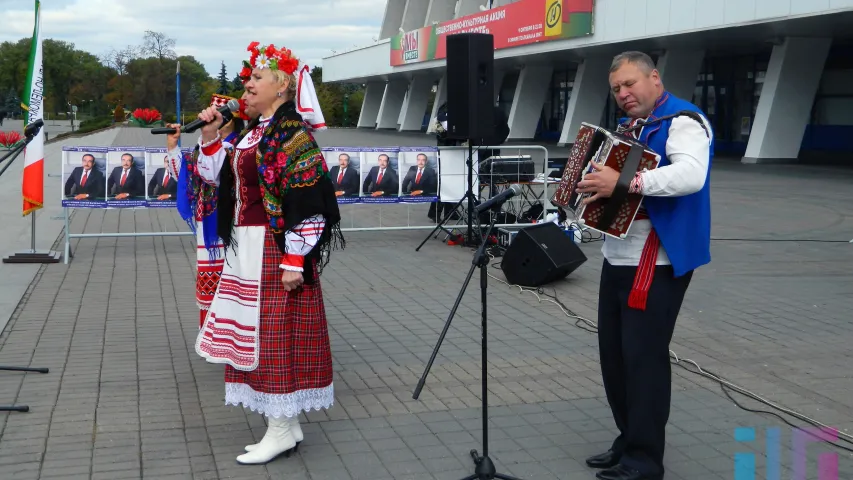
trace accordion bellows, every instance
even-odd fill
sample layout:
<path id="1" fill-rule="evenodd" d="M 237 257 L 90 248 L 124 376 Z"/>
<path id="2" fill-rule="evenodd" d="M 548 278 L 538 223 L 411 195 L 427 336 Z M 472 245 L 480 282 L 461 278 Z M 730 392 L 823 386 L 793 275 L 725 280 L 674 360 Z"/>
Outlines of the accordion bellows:
<path id="1" fill-rule="evenodd" d="M 561 180 L 551 201 L 553 204 L 573 211 L 578 223 L 609 236 L 617 238 L 625 238 L 640 209 L 643 197 L 639 194 L 627 193 L 630 184 L 637 172 L 654 169 L 658 166 L 661 159 L 660 155 L 630 136 L 582 122 Z M 593 194 L 580 194 L 576 192 L 577 185 L 587 173 L 593 171 L 591 162 L 606 165 L 621 173 L 613 194 L 610 198 L 599 199 L 587 205 L 583 205 L 582 201 Z"/>

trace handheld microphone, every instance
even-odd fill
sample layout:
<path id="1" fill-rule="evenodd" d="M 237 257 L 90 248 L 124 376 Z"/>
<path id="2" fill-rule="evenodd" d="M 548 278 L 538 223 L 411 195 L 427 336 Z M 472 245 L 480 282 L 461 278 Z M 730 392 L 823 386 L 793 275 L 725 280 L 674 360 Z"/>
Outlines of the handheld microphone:
<path id="1" fill-rule="evenodd" d="M 223 116 L 227 120 L 231 118 L 232 112 L 236 112 L 240 110 L 240 106 L 239 101 L 231 99 L 225 106 L 219 108 L 218 110 Z M 191 133 L 209 123 L 200 119 L 196 119 L 180 128 L 181 133 Z M 176 133 L 176 129 L 167 127 L 151 128 L 151 134 L 171 134 Z"/>
<path id="2" fill-rule="evenodd" d="M 522 187 L 517 184 L 512 184 L 510 188 L 492 197 L 475 208 L 477 214 L 490 209 L 493 207 L 499 206 L 512 197 L 522 193 Z"/>

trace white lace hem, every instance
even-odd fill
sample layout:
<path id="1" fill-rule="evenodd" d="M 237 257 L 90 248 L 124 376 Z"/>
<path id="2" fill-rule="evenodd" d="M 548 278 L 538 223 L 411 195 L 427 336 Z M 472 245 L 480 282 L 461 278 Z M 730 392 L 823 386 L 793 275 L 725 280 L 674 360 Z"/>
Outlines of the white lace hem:
<path id="1" fill-rule="evenodd" d="M 277 418 L 284 416 L 290 418 L 298 415 L 303 411 L 307 412 L 314 410 L 329 409 L 334 403 L 334 387 L 332 383 L 322 388 L 299 390 L 289 394 L 270 394 L 256 391 L 246 384 L 240 383 L 226 383 L 225 404 L 239 406 L 240 404 L 254 412 Z"/>

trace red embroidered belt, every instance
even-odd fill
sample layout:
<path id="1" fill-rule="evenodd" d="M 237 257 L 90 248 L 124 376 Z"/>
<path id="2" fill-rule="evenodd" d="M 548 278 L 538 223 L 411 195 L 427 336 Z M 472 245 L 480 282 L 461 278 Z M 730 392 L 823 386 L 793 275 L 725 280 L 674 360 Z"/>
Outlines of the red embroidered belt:
<path id="1" fill-rule="evenodd" d="M 650 287 L 652 283 L 660 245 L 660 241 L 654 228 L 653 227 L 650 231 L 643 248 L 638 267 L 629 297 L 628 302 L 629 307 L 641 310 L 645 310 Z M 642 220 L 649 219 L 648 213 L 644 208 L 640 208 L 634 220 Z"/>

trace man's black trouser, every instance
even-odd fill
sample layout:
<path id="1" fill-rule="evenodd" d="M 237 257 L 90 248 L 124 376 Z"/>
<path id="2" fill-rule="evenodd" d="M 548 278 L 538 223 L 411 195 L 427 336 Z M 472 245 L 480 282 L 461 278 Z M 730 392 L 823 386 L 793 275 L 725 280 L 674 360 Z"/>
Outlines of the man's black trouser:
<path id="1" fill-rule="evenodd" d="M 670 411 L 671 391 L 671 370 L 669 347 L 678 314 L 693 272 L 674 279 L 672 266 L 656 266 L 645 311 L 628 307 L 628 299 L 637 269 L 631 266 L 612 266 L 605 259 L 601 275 L 599 301 L 598 334 L 601 366 L 604 386 L 613 417 L 620 434 L 611 446 L 615 453 L 621 456 L 621 463 L 649 475 L 664 474 L 663 461 L 665 442 L 665 430 Z"/>

